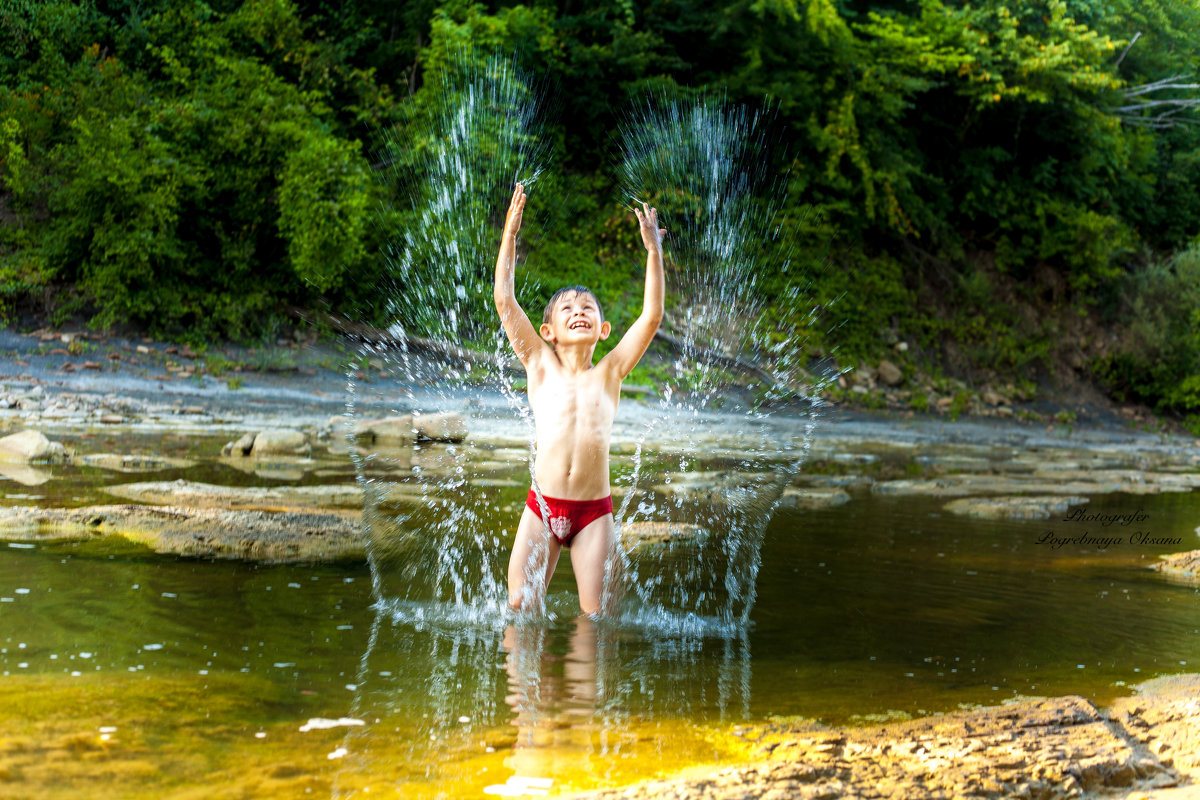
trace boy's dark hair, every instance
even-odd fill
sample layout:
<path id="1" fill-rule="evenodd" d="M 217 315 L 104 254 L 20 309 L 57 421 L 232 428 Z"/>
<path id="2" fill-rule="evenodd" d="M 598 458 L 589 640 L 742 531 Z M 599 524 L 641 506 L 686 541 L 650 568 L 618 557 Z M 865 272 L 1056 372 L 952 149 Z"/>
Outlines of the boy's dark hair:
<path id="1" fill-rule="evenodd" d="M 590 296 L 595 300 L 601 321 L 604 320 L 603 310 L 599 301 L 594 292 L 582 285 L 574 285 L 561 288 L 553 294 L 547 303 L 543 315 L 543 324 L 549 323 L 553 309 L 558 300 L 565 294 L 569 293 L 580 294 L 586 294 Z"/>

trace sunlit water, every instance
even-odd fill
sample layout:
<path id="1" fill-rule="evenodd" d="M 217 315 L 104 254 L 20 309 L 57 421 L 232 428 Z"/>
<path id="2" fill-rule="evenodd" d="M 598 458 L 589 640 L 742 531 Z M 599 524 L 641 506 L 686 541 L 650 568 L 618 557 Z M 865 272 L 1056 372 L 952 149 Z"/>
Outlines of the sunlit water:
<path id="1" fill-rule="evenodd" d="M 1194 670 L 1200 659 L 1196 587 L 1148 571 L 1162 547 L 1048 549 L 1036 543 L 1049 523 L 970 520 L 945 513 L 942 500 L 886 497 L 853 488 L 849 504 L 824 511 L 776 510 L 764 535 L 757 601 L 743 633 L 723 636 L 581 621 L 574 613 L 574 581 L 565 561 L 550 588 L 550 618 L 530 623 L 437 617 L 434 603 L 376 604 L 366 565 L 270 566 L 164 557 L 118 539 L 0 544 L 0 797 L 181 797 L 243 794 L 250 797 L 348 796 L 482 797 L 485 787 L 521 785 L 515 778 L 545 778 L 552 792 L 617 784 L 699 763 L 718 763 L 742 756 L 731 726 L 790 715 L 841 725 L 947 711 L 1024 696 L 1078 693 L 1102 703 L 1144 678 Z M 1155 535 L 1181 537 L 1180 550 L 1195 548 L 1200 499 L 1190 494 L 1094 496 L 1089 509 L 1100 514 L 1143 510 Z M 146 477 L 57 466 L 52 481 L 37 488 L 0 483 L 7 504 L 103 503 L 102 486 Z M 497 558 L 506 557 L 512 531 L 499 521 L 524 501 L 522 464 L 469 491 L 495 493 Z M 153 476 L 236 484 L 252 479 L 211 459 L 220 441 L 192 441 L 198 466 Z M 335 481 L 334 456 L 325 456 L 298 483 Z M 492 463 L 502 446 L 462 446 L 468 464 Z M 162 443 L 123 438 L 129 450 L 155 453 Z M 344 722 L 339 728 L 308 727 L 314 718 Z M 646 468 L 665 468 L 666 456 Z"/>

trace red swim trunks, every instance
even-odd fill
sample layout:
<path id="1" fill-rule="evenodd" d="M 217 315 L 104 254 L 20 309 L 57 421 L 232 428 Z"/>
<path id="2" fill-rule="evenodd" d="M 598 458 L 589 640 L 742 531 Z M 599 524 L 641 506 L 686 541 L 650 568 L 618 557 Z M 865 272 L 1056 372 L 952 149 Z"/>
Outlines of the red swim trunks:
<path id="1" fill-rule="evenodd" d="M 574 536 L 588 524 L 604 515 L 613 513 L 614 508 L 611 495 L 605 498 L 584 501 L 553 498 L 541 495 L 549 510 L 549 519 L 543 517 L 537 493 L 531 489 L 527 497 L 527 506 L 543 520 L 558 541 L 564 546 L 569 547 Z"/>

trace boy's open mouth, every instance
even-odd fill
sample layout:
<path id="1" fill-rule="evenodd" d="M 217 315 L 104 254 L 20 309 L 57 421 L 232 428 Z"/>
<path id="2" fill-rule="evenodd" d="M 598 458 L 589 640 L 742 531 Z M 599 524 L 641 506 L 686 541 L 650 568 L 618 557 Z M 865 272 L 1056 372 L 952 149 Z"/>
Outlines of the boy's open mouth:
<path id="1" fill-rule="evenodd" d="M 585 320 L 578 320 L 569 324 L 569 329 L 572 330 L 582 329 L 586 329 L 590 328 L 590 324 Z"/>

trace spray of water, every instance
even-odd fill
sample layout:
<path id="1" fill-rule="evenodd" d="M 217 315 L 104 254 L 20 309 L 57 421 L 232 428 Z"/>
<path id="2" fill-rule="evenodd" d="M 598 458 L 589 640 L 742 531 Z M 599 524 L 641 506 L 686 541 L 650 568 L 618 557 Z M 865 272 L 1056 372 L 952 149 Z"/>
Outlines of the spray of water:
<path id="1" fill-rule="evenodd" d="M 732 632 L 744 630 L 752 610 L 764 532 L 782 492 L 805 457 L 825 382 L 808 379 L 799 368 L 805 355 L 803 330 L 781 338 L 767 303 L 807 303 L 804 278 L 793 265 L 793 252 L 780 235 L 780 210 L 787 207 L 783 181 L 775 177 L 766 116 L 709 96 L 694 100 L 654 96 L 632 113 L 623 129 L 620 174 L 625 195 L 633 202 L 656 204 L 669 235 L 669 289 L 675 302 L 668 316 L 664 338 L 677 349 L 670 384 L 664 387 L 659 416 L 647 424 L 619 516 L 625 526 L 643 519 L 699 527 L 687 540 L 625 552 L 630 588 L 641 602 L 632 613 L 648 624 L 700 631 Z M 726 390 L 733 371 L 750 381 L 750 394 L 731 398 Z M 644 442 L 653 434 L 659 469 L 643 470 Z M 781 407 L 789 419 L 778 419 Z"/>
<path id="2" fill-rule="evenodd" d="M 541 115 L 538 92 L 510 60 L 498 56 L 471 59 L 466 56 L 448 59 L 446 68 L 428 76 L 427 104 L 418 104 L 409 123 L 386 140 L 384 177 L 395 189 L 398 204 L 380 217 L 400 222 L 386 248 L 387 276 L 379 288 L 389 322 L 387 342 L 365 342 L 348 372 L 348 430 L 360 480 L 366 492 L 365 520 L 377 599 L 419 620 L 432 616 L 493 621 L 500 615 L 506 596 L 496 557 L 504 524 L 494 502 L 470 495 L 468 452 L 454 445 L 387 445 L 386 424 L 370 424 L 368 417 L 383 414 L 402 430 L 408 413 L 462 409 L 468 377 L 504 387 L 503 358 L 479 358 L 478 352 L 498 351 L 496 319 L 491 297 L 498 222 L 515 181 L 533 185 L 544 172 L 548 152 L 538 129 Z M 374 384 L 367 388 L 358 377 L 363 365 L 374 366 Z M 389 406 L 383 412 L 366 407 L 372 390 Z"/>

